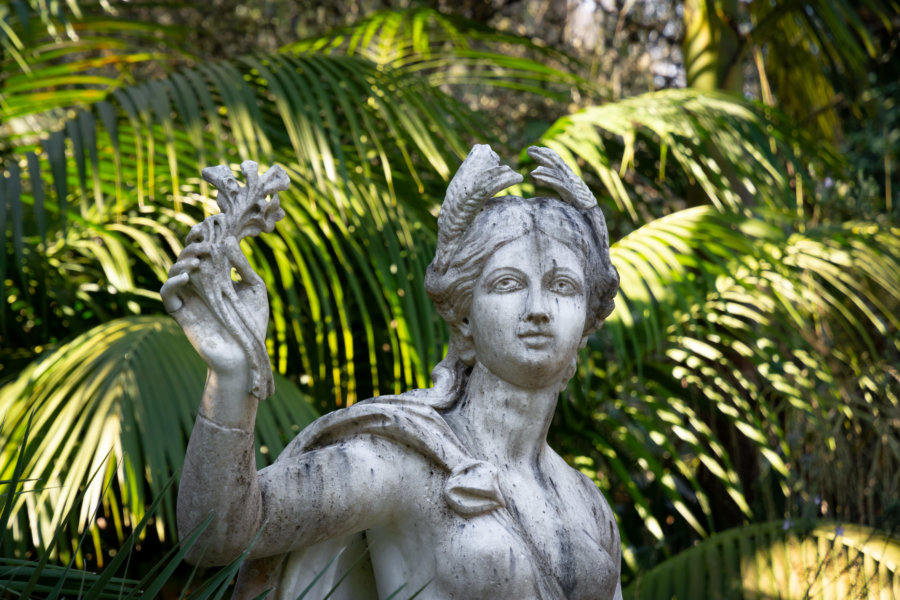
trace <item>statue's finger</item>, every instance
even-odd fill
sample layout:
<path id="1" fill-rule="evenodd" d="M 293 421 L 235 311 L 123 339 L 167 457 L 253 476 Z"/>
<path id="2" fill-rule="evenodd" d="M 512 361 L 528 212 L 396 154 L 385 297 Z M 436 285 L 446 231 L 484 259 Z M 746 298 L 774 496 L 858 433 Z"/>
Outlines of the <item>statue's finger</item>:
<path id="1" fill-rule="evenodd" d="M 190 256 L 186 258 L 180 258 L 173 264 L 168 273 L 169 278 L 197 269 L 199 266 L 200 262 L 198 258 Z"/>
<path id="2" fill-rule="evenodd" d="M 177 293 L 189 282 L 189 276 L 187 272 L 183 272 L 168 279 L 161 288 L 160 293 L 166 311 L 171 314 L 177 311 L 183 306 L 183 301 Z"/>
<path id="3" fill-rule="evenodd" d="M 212 252 L 212 246 L 209 242 L 205 241 L 203 242 L 193 242 L 184 247 L 178 258 L 179 261 L 188 259 L 189 258 L 196 258 L 200 259 L 211 254 Z"/>

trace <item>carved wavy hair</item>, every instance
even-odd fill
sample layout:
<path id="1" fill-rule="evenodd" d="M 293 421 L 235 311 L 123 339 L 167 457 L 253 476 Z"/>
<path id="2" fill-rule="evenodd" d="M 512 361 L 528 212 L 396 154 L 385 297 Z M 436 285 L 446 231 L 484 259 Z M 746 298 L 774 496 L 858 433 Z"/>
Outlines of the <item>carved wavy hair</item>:
<path id="1" fill-rule="evenodd" d="M 446 409 L 453 405 L 465 387 L 468 370 L 476 360 L 471 340 L 462 335 L 459 327 L 469 315 L 475 286 L 488 259 L 502 247 L 533 232 L 544 234 L 568 247 L 581 259 L 587 287 L 587 312 L 584 331 L 585 338 L 598 329 L 613 309 L 619 282 L 618 275 L 610 260 L 608 236 L 605 221 L 598 206 L 582 211 L 556 198 L 541 197 L 525 199 L 514 195 L 488 200 L 450 252 L 439 253 L 428 267 L 425 280 L 425 288 L 440 314 L 450 327 L 451 333 L 447 356 L 431 372 L 436 385 L 427 395 L 427 401 L 438 409 Z"/>

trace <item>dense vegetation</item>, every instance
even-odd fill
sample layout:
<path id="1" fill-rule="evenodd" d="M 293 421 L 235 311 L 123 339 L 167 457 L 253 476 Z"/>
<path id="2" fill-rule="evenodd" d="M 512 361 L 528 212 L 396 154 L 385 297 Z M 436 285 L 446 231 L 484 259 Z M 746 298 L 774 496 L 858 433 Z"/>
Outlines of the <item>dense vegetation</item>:
<path id="1" fill-rule="evenodd" d="M 2 160 L 0 363 L 0 485 L 4 485 L 1 557 L 20 574 L 42 560 L 102 568 L 123 547 L 136 557 L 129 578 L 174 546 L 172 476 L 179 469 L 205 370 L 159 302 L 158 290 L 190 227 L 216 209 L 199 169 L 249 159 L 285 167 L 292 181 L 277 230 L 244 246 L 271 294 L 270 349 L 279 392 L 262 405 L 258 427 L 260 465 L 266 463 L 315 415 L 376 394 L 429 385 L 429 369 L 441 358 L 446 332 L 424 293 L 421 279 L 434 250 L 435 219 L 448 179 L 472 143 L 487 142 L 523 173 L 530 169 L 523 148 L 536 143 L 554 148 L 590 183 L 606 214 L 622 284 L 616 310 L 586 348 L 579 373 L 561 398 L 551 444 L 598 483 L 615 508 L 623 537 L 625 584 L 652 570 L 655 594 L 686 572 L 706 573 L 728 546 L 737 557 L 768 555 L 785 539 L 828 539 L 846 563 L 852 557 L 836 539 L 853 523 L 855 553 L 879 561 L 865 544 L 900 532 L 900 205 L 896 177 L 900 140 L 898 3 L 827 0 L 788 3 L 686 0 L 674 15 L 641 1 L 594 23 L 601 39 L 588 50 L 528 27 L 508 32 L 514 2 L 461 2 L 456 16 L 426 6 L 366 12 L 371 3 L 350 2 L 340 15 L 272 0 L 253 7 L 223 0 L 218 8 L 241 19 L 215 19 L 197 4 L 113 6 L 86 1 L 58 4 L 19 0 L 1 8 L 0 153 Z M 679 74 L 640 94 L 610 75 L 634 73 L 634 46 L 656 46 L 679 59 Z M 100 584 L 147 590 L 170 575 L 139 582 L 111 579 Z M 50 565 L 31 573 L 56 581 Z M 458 15 L 485 18 L 505 31 Z M 549 5 L 524 2 L 522 12 Z"/>

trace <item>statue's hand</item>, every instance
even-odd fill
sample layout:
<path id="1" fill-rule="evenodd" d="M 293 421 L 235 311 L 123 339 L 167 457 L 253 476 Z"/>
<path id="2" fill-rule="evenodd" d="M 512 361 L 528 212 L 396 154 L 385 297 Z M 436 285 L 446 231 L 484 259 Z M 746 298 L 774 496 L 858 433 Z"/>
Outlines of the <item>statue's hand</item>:
<path id="1" fill-rule="evenodd" d="M 279 202 L 277 192 L 287 190 L 290 181 L 285 171 L 276 165 L 259 176 L 257 162 L 245 161 L 240 165 L 248 183 L 241 187 L 227 165 L 204 168 L 202 176 L 220 191 L 216 201 L 223 211 L 194 226 L 186 239 L 186 245 L 160 292 L 167 311 L 175 317 L 211 370 L 234 385 L 245 385 L 245 390 L 260 400 L 274 393 L 274 381 L 265 341 L 268 318 L 268 303 L 264 283 L 251 268 L 238 244 L 242 238 L 272 231 L 277 221 L 285 216 Z M 232 281 L 232 272 L 238 273 L 239 281 Z"/>
<path id="2" fill-rule="evenodd" d="M 590 190 L 580 177 L 576 175 L 560 156 L 551 148 L 532 146 L 527 149 L 527 155 L 541 166 L 532 171 L 531 176 L 539 184 L 550 188 L 558 192 L 563 200 L 582 211 L 590 209 L 597 206 L 597 202 Z"/>
<path id="3" fill-rule="evenodd" d="M 169 276 L 160 292 L 165 308 L 176 320 L 211 371 L 232 380 L 243 380 L 249 388 L 253 357 L 249 355 L 258 341 L 265 339 L 269 308 L 265 284 L 249 265 L 236 239 L 231 237 L 214 244 L 197 233 L 214 228 L 201 224 L 196 227 L 188 238 L 189 242 L 169 272 Z M 241 281 L 232 281 L 232 266 Z"/>
<path id="4" fill-rule="evenodd" d="M 522 181 L 523 177 L 508 166 L 501 163 L 498 155 L 487 145 L 475 145 L 456 173 L 448 187 L 448 196 L 452 195 L 464 198 L 474 199 L 482 202 L 489 199 L 502 190 Z"/>

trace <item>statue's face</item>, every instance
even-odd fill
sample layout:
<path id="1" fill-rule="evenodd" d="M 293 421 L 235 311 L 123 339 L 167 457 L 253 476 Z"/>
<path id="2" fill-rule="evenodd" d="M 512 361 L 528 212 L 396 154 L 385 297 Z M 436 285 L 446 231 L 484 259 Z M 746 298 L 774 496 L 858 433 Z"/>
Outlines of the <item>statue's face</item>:
<path id="1" fill-rule="evenodd" d="M 519 387 L 535 389 L 559 384 L 579 349 L 586 318 L 586 281 L 580 258 L 566 245 L 539 232 L 533 232 L 498 249 L 487 261 L 475 286 L 468 320 L 462 327 L 463 333 L 472 337 L 477 360 L 495 375 Z"/>

